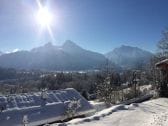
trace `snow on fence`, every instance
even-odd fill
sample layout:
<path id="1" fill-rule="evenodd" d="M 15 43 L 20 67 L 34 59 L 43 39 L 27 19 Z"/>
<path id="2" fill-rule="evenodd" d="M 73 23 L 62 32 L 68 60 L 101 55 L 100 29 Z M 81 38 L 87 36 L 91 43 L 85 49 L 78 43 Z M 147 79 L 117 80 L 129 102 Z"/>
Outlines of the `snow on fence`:
<path id="1" fill-rule="evenodd" d="M 0 126 L 35 126 L 53 122 L 65 120 L 65 119 L 77 116 L 86 115 L 95 111 L 92 105 L 84 98 L 74 89 L 69 88 L 69 89 L 50 91 L 46 91 L 34 93 L 17 94 L 13 95 L 5 96 L 0 96 Z"/>

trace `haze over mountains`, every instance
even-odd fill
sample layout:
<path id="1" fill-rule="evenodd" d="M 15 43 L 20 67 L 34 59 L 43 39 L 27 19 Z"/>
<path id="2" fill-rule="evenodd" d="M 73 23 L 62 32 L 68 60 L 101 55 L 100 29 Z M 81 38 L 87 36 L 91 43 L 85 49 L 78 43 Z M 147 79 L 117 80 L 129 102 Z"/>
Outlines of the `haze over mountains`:
<path id="1" fill-rule="evenodd" d="M 92 70 L 102 68 L 106 63 L 107 62 L 107 58 L 113 63 L 123 68 L 135 68 L 140 67 L 144 65 L 148 62 L 149 62 L 150 58 L 153 54 L 149 52 L 136 47 L 124 46 L 119 47 L 108 53 L 104 55 L 96 52 L 91 51 L 84 49 L 77 45 L 73 42 L 69 40 L 68 40 L 61 46 L 56 46 L 51 43 L 48 43 L 43 46 L 38 47 L 33 49 L 29 51 L 19 51 L 7 54 L 0 55 L 0 67 L 10 68 L 23 69 L 31 69 L 52 70 Z"/>

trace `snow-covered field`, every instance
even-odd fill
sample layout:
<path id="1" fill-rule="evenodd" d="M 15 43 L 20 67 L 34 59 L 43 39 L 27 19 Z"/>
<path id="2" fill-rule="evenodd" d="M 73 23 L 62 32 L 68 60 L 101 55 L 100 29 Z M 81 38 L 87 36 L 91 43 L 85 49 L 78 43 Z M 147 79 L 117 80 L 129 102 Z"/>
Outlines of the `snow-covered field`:
<path id="1" fill-rule="evenodd" d="M 96 113 L 95 115 L 88 117 L 80 119 L 75 119 L 68 122 L 64 125 L 75 126 L 168 126 L 168 99 L 164 98 L 157 98 L 159 99 L 152 100 L 137 104 L 138 103 L 134 103 L 130 105 L 119 105 L 108 108 Z M 59 124 L 54 124 L 51 126 L 57 126 L 61 124 Z"/>

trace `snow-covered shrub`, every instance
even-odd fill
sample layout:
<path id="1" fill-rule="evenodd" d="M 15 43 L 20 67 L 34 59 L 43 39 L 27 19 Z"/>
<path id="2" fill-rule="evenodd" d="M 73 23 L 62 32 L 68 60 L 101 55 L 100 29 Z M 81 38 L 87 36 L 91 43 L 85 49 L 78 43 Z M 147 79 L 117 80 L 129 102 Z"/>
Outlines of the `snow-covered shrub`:
<path id="1" fill-rule="evenodd" d="M 28 122 L 29 124 L 28 120 L 28 116 L 26 115 L 23 116 L 22 124 L 23 122 L 23 126 L 28 126 Z"/>
<path id="2" fill-rule="evenodd" d="M 81 100 L 79 99 L 75 99 L 74 97 L 74 99 L 65 103 L 64 103 L 66 107 L 65 115 L 69 118 L 71 118 L 75 116 L 76 112 L 80 107 L 81 109 Z"/>
<path id="3" fill-rule="evenodd" d="M 41 94 L 41 98 L 44 100 L 46 100 L 48 98 L 47 89 L 43 90 L 42 90 Z"/>
<path id="4" fill-rule="evenodd" d="M 103 101 L 108 104 L 115 103 L 115 93 L 114 89 L 115 87 L 111 84 L 110 79 L 110 77 L 107 77 L 104 81 L 103 83 L 98 84 L 97 88 L 97 92 L 98 98 L 102 101 Z"/>
<path id="5" fill-rule="evenodd" d="M 47 90 L 45 89 L 46 90 L 42 90 L 41 95 L 41 97 L 42 101 L 41 106 L 45 106 L 46 105 L 46 101 L 48 97 Z"/>

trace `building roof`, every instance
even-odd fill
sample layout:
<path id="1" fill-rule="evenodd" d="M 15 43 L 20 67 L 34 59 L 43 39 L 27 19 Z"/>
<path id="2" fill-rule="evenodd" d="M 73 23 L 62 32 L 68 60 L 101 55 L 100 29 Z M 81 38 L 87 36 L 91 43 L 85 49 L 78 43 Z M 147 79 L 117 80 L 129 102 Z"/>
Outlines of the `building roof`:
<path id="1" fill-rule="evenodd" d="M 75 116 L 84 115 L 94 111 L 93 107 L 92 107 L 88 101 L 84 98 L 74 89 L 69 88 L 69 89 L 60 90 L 48 91 L 42 93 L 42 92 L 31 93 L 17 94 L 6 96 L 0 96 L 0 107 L 4 109 L 3 110 L 0 114 L 0 125 L 3 126 L 19 126 L 23 125 L 24 117 L 26 116 L 28 120 L 29 126 L 41 125 L 42 124 L 58 121 L 63 120 L 68 118 L 66 114 L 66 113 L 69 109 L 69 107 L 72 102 L 73 101 L 77 101 L 76 103 L 80 104 L 76 110 L 74 117 Z"/>
<path id="2" fill-rule="evenodd" d="M 162 68 L 168 67 L 168 59 L 164 59 L 166 60 L 159 61 L 159 62 L 155 64 L 157 66 L 155 67 Z"/>

